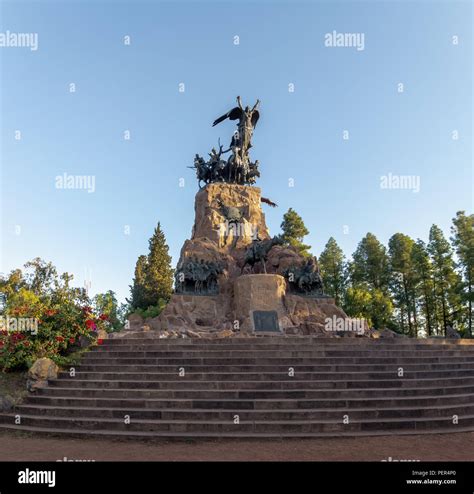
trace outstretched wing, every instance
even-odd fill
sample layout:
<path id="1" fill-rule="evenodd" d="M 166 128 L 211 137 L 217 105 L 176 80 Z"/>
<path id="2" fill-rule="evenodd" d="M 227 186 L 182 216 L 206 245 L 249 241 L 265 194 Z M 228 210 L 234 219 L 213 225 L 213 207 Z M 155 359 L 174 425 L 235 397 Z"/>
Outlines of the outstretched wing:
<path id="1" fill-rule="evenodd" d="M 277 204 L 270 200 L 270 199 L 263 197 L 261 197 L 261 202 L 265 203 L 271 206 L 272 207 L 277 207 Z"/>
<path id="2" fill-rule="evenodd" d="M 235 120 L 240 118 L 242 113 L 242 110 L 238 107 L 236 107 L 231 110 L 217 119 L 213 122 L 213 126 L 217 125 L 218 124 L 228 118 L 231 120 Z"/>
<path id="3" fill-rule="evenodd" d="M 251 120 L 252 124 L 253 127 L 255 128 L 260 116 L 258 110 L 254 110 L 252 116 Z"/>

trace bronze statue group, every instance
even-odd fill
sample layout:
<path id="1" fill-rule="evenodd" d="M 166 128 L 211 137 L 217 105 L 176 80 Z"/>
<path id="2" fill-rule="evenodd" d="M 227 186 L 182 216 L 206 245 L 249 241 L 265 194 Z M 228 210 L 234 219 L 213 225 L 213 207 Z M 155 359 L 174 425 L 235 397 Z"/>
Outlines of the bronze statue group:
<path id="1" fill-rule="evenodd" d="M 237 98 L 238 106 L 234 108 L 214 121 L 213 126 L 214 126 L 227 119 L 232 120 L 238 120 L 237 129 L 233 135 L 229 148 L 224 151 L 223 146 L 219 144 L 219 152 L 214 147 L 209 154 L 209 158 L 207 161 L 196 153 L 193 168 L 195 168 L 199 186 L 201 186 L 201 182 L 207 184 L 215 182 L 221 182 L 234 183 L 244 185 L 253 185 L 260 176 L 258 160 L 251 162 L 249 155 L 249 150 L 252 146 L 251 141 L 253 135 L 253 131 L 258 121 L 259 117 L 258 107 L 259 101 L 251 108 L 247 106 L 244 109 L 239 95 Z M 221 157 L 231 151 L 231 154 L 226 160 Z"/>

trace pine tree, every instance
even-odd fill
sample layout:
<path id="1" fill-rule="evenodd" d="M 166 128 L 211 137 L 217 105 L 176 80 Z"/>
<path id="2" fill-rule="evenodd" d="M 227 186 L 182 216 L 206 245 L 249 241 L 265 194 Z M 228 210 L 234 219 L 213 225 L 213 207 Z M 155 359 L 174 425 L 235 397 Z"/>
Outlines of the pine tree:
<path id="1" fill-rule="evenodd" d="M 333 237 L 331 237 L 325 246 L 319 257 L 319 263 L 326 293 L 334 297 L 336 305 L 340 306 L 343 298 L 346 285 L 345 260 L 343 252 Z"/>
<path id="2" fill-rule="evenodd" d="M 361 283 L 367 283 L 370 288 L 378 289 L 384 292 L 388 290 L 388 285 L 390 276 L 389 265 L 389 261 L 385 247 L 378 240 L 372 233 L 367 233 L 358 246 L 353 256 L 353 260 L 350 265 L 351 281 L 353 285 L 357 285 Z"/>
<path id="3" fill-rule="evenodd" d="M 395 233 L 389 240 L 389 249 L 391 277 L 391 287 L 397 307 L 400 312 L 400 317 L 403 329 L 405 319 L 408 325 L 408 332 L 410 336 L 417 337 L 418 327 L 416 305 L 416 298 L 415 287 L 416 283 L 413 265 L 412 252 L 415 243 L 413 239 L 401 233 Z"/>
<path id="4" fill-rule="evenodd" d="M 296 248 L 301 255 L 309 256 L 309 249 L 312 247 L 303 243 L 303 238 L 310 233 L 309 232 L 304 223 L 301 216 L 291 208 L 284 214 L 281 225 L 282 233 L 281 237 L 285 243 Z"/>
<path id="5" fill-rule="evenodd" d="M 136 263 L 134 277 L 132 286 L 130 286 L 131 292 L 131 299 L 126 301 L 130 304 L 131 309 L 145 309 L 149 306 L 146 305 L 146 283 L 147 257 L 144 255 L 140 255 Z"/>
<path id="6" fill-rule="evenodd" d="M 424 319 L 427 336 L 432 336 L 434 332 L 435 299 L 434 290 L 433 267 L 427 249 L 426 244 L 419 238 L 413 246 L 412 253 L 412 261 L 415 275 L 416 297 L 421 309 L 420 309 Z"/>
<path id="7" fill-rule="evenodd" d="M 441 229 L 437 225 L 432 225 L 429 235 L 428 251 L 433 265 L 433 273 L 436 308 L 436 326 L 440 325 L 445 335 L 447 326 L 451 323 L 451 318 L 457 314 L 460 300 L 458 289 L 460 283 L 460 279 L 455 271 L 455 266 L 452 254 L 452 249 L 449 243 L 446 239 Z"/>
<path id="8" fill-rule="evenodd" d="M 169 254 L 169 248 L 166 242 L 165 236 L 161 228 L 160 222 L 158 223 L 152 236 L 149 241 L 149 251 L 145 273 L 145 302 L 149 305 L 157 305 L 160 300 L 168 301 L 172 294 L 173 278 L 173 270 L 171 267 L 171 257 Z"/>
<path id="9" fill-rule="evenodd" d="M 473 325 L 474 279 L 474 215 L 466 216 L 465 211 L 458 211 L 453 221 L 453 225 L 451 229 L 452 233 L 452 240 L 458 260 L 458 266 L 462 273 L 461 296 L 463 302 L 467 304 L 467 330 L 469 335 L 473 337 Z"/>

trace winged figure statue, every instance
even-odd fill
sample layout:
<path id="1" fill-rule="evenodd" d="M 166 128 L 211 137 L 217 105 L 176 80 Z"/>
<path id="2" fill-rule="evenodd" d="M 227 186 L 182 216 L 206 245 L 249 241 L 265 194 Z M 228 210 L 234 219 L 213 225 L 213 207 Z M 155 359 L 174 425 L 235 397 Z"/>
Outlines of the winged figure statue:
<path id="1" fill-rule="evenodd" d="M 258 108 L 260 102 L 259 99 L 251 109 L 248 105 L 244 109 L 239 95 L 237 101 L 238 105 L 214 121 L 213 126 L 217 125 L 227 119 L 232 120 L 238 120 L 237 130 L 233 137 L 230 145 L 230 149 L 233 150 L 234 154 L 239 156 L 241 163 L 248 163 L 248 151 L 252 146 L 251 141 L 253 133 L 260 116 Z"/>

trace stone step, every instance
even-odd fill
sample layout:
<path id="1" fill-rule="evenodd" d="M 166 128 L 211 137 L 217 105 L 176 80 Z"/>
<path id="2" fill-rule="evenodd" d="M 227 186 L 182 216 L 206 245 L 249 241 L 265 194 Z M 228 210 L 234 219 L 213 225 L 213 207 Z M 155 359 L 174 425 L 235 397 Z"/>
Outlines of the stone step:
<path id="1" fill-rule="evenodd" d="M 412 352 L 395 352 L 403 355 L 392 354 L 391 352 L 379 352 L 368 353 L 348 352 L 342 355 L 336 352 L 317 352 L 309 351 L 305 352 L 301 351 L 297 352 L 253 352 L 249 351 L 237 352 L 155 352 L 151 351 L 135 352 L 96 352 L 92 351 L 85 355 L 83 361 L 95 361 L 109 359 L 119 359 L 122 361 L 132 359 L 136 360 L 151 359 L 169 360 L 180 361 L 187 360 L 191 361 L 199 359 L 224 360 L 236 361 L 242 359 L 251 359 L 258 361 L 269 359 L 308 359 L 345 358 L 394 358 L 398 359 L 403 358 L 449 358 L 453 359 L 462 358 L 474 360 L 474 352 L 463 352 L 453 355 L 452 352 L 426 352 L 422 353 Z"/>
<path id="2" fill-rule="evenodd" d="M 215 365 L 209 364 L 194 364 L 187 363 L 184 365 L 180 362 L 176 361 L 171 364 L 155 363 L 149 364 L 137 363 L 134 361 L 130 363 L 118 362 L 120 363 L 99 363 L 103 360 L 90 364 L 82 363 L 78 365 L 72 366 L 76 371 L 99 372 L 114 372 L 118 371 L 137 372 L 169 372 L 174 373 L 184 367 L 187 372 L 270 372 L 287 373 L 290 368 L 300 372 L 311 372 L 316 367 L 320 365 L 336 365 L 347 364 L 356 365 L 360 364 L 371 365 L 395 365 L 403 367 L 409 365 L 418 363 L 425 364 L 454 364 L 472 363 L 472 359 L 459 358 L 455 359 L 436 358 L 426 359 L 419 358 L 405 359 L 388 358 L 374 359 L 369 358 L 365 359 L 332 358 L 330 359 L 315 359 L 303 365 L 299 359 L 293 359 L 292 364 L 280 365 L 277 363 L 264 364 L 260 363 L 246 364 L 231 364 L 233 363 Z"/>
<path id="3" fill-rule="evenodd" d="M 391 393 L 387 396 L 382 395 L 380 390 L 371 390 L 372 394 L 361 396 L 354 393 L 342 397 L 340 393 L 323 395 L 316 399 L 238 399 L 222 399 L 218 400 L 208 399 L 199 399 L 195 400 L 185 399 L 116 398 L 104 397 L 100 398 L 82 397 L 50 397 L 42 395 L 33 395 L 28 397 L 26 404 L 30 405 L 58 407 L 91 407 L 161 409 L 186 409 L 197 410 L 201 409 L 232 410 L 272 410 L 297 408 L 302 409 L 327 408 L 337 407 L 350 409 L 368 407 L 382 408 L 391 407 L 418 407 L 444 405 L 468 404 L 472 403 L 474 393 L 457 388 L 451 393 L 432 394 L 429 389 L 421 393 L 395 395 Z"/>
<path id="4" fill-rule="evenodd" d="M 474 397 L 471 397 L 469 402 L 417 407 L 398 407 L 376 408 L 372 407 L 352 408 L 341 407 L 337 408 L 258 410 L 238 410 L 240 420 L 248 421 L 259 420 L 315 420 L 328 419 L 336 417 L 340 418 L 344 414 L 349 414 L 350 419 L 356 420 L 365 419 L 405 417 L 443 417 L 455 415 L 474 415 Z M 134 419 L 175 420 L 233 420 L 236 412 L 231 410 L 201 409 L 152 409 L 140 408 L 58 407 L 31 405 L 22 405 L 17 411 L 21 416 L 26 415 L 57 417 L 69 417 L 110 418 L 123 419 L 127 415 Z"/>
<path id="5" fill-rule="evenodd" d="M 246 440 L 261 440 L 318 438 L 349 437 L 358 437 L 396 435 L 448 434 L 472 431 L 472 425 L 462 426 L 458 425 L 454 431 L 452 426 L 448 427 L 421 429 L 423 428 L 411 429 L 371 430 L 351 431 L 334 431 L 321 433 L 293 432 L 264 433 L 256 432 L 209 432 L 205 431 L 190 433 L 192 432 L 156 432 L 106 431 L 82 429 L 78 430 L 2 424 L 2 429 L 23 433 L 27 433 L 49 437 L 63 437 L 82 439 L 87 438 L 98 438 L 114 440 L 147 441 L 193 441 Z"/>
<path id="6" fill-rule="evenodd" d="M 98 351 L 91 351 L 83 357 L 85 359 L 124 358 L 134 358 L 138 359 L 142 358 L 183 359 L 199 359 L 203 358 L 216 359 L 243 359 L 250 358 L 255 359 L 282 358 L 355 357 L 444 357 L 467 357 L 474 358 L 474 351 L 462 349 L 438 349 L 434 350 L 430 349 L 422 352 L 415 350 L 397 350 L 365 349 L 361 350 L 357 349 L 315 349 L 308 348 L 305 350 L 299 350 L 295 351 L 287 350 L 268 350 L 264 351 L 252 350 L 243 350 L 239 351 L 231 350 L 223 351 L 215 350 L 211 351 L 207 350 L 191 351 L 171 351 L 146 349 L 141 351 L 129 351 L 111 350 L 106 352 Z"/>
<path id="7" fill-rule="evenodd" d="M 375 344 L 372 346 L 364 345 L 328 344 L 322 345 L 314 343 L 312 344 L 297 344 L 292 345 L 278 344 L 264 344 L 256 345 L 248 344 L 210 345 L 206 344 L 180 345 L 170 345 L 163 343 L 153 341 L 149 343 L 131 344 L 127 344 L 124 342 L 120 345 L 108 343 L 106 339 L 103 343 L 93 348 L 92 350 L 101 353 L 114 351 L 127 352 L 131 351 L 135 352 L 146 351 L 179 352 L 236 352 L 249 351 L 259 353 L 276 351 L 288 352 L 325 350 L 334 351 L 416 351 L 422 353 L 428 351 L 432 352 L 437 351 L 441 352 L 450 351 L 474 352 L 474 345 L 427 345 L 421 344 L 415 345 Z"/>
<path id="8" fill-rule="evenodd" d="M 199 400 L 205 399 L 214 400 L 230 399 L 239 400 L 284 399 L 311 399 L 341 396 L 339 397 L 357 396 L 364 397 L 379 393 L 383 390 L 388 394 L 389 388 L 360 388 L 355 386 L 350 388 L 297 389 L 277 390 L 221 390 L 217 389 L 211 390 L 201 390 L 193 388 L 174 390 L 136 388 L 132 389 L 86 388 L 59 388 L 53 386 L 37 390 L 38 395 L 49 397 L 66 397 L 73 398 L 77 397 L 139 399 L 176 399 Z M 446 394 L 453 394 L 457 391 L 465 393 L 473 392 L 474 384 L 469 385 L 451 386 L 449 388 L 437 387 L 395 387 L 390 389 L 390 396 L 407 396 L 421 394 L 427 389 L 433 395 Z"/>
<path id="9" fill-rule="evenodd" d="M 181 366 L 202 365 L 216 366 L 271 365 L 287 366 L 319 364 L 322 363 L 330 364 L 335 363 L 332 357 L 328 357 L 330 360 L 318 358 L 294 357 L 290 357 L 232 358 L 187 358 L 189 357 L 177 358 L 141 357 L 132 358 L 130 357 L 117 358 L 92 356 L 92 355 L 84 357 L 81 361 L 81 364 L 86 365 L 173 365 Z M 385 358 L 379 358 L 375 363 L 415 363 L 421 359 L 413 356 L 410 361 L 408 356 L 401 359 L 394 358 L 392 362 L 388 361 L 389 355 Z M 364 363 L 365 358 L 346 356 L 345 361 L 349 363 Z M 446 362 L 446 356 L 441 357 L 432 357 L 430 362 Z M 472 361 L 472 357 L 456 357 L 457 361 Z M 366 357 L 372 360 L 377 357 Z"/>
<path id="10" fill-rule="evenodd" d="M 408 377 L 387 379 L 327 379 L 301 380 L 299 376 L 291 379 L 266 381 L 267 380 L 213 380 L 209 381 L 188 379 L 162 380 L 130 380 L 83 380 L 77 378 L 58 379 L 50 382 L 50 388 L 65 389 L 87 389 L 92 388 L 99 389 L 104 388 L 108 389 L 177 390 L 191 389 L 196 390 L 281 390 L 304 389 L 332 389 L 377 388 L 434 387 L 460 385 L 474 385 L 474 376 L 469 380 L 462 377 L 418 379 Z"/>
<path id="11" fill-rule="evenodd" d="M 124 337 L 116 338 L 117 334 L 112 334 L 110 339 L 105 340 L 104 344 L 111 345 L 134 344 L 146 344 L 153 342 L 168 345 L 239 345 L 246 344 L 254 346 L 257 345 L 283 345 L 288 346 L 294 344 L 309 344 L 307 343 L 322 345 L 328 344 L 335 345 L 369 345 L 373 346 L 378 345 L 405 345 L 409 346 L 416 345 L 453 346 L 474 345 L 474 339 L 463 339 L 423 338 L 418 339 L 402 338 L 390 338 L 374 339 L 363 337 L 329 337 L 309 336 L 261 335 L 249 337 L 221 338 L 160 338 L 160 332 L 150 331 L 149 332 L 137 333 L 129 337 Z"/>
<path id="12" fill-rule="evenodd" d="M 237 425 L 232 418 L 224 421 L 215 420 L 211 421 L 197 420 L 169 420 L 133 419 L 128 425 L 123 419 L 91 418 L 84 417 L 71 419 L 71 418 L 22 415 L 21 420 L 22 424 L 27 427 L 38 427 L 50 429 L 97 430 L 105 431 L 160 432 L 189 432 L 207 432 L 286 433 L 316 433 L 339 432 L 352 432 L 378 430 L 412 430 L 440 428 L 451 428 L 453 433 L 460 427 L 474 426 L 474 415 L 464 415 L 458 416 L 458 422 L 454 425 L 452 415 L 448 414 L 443 417 L 406 417 L 351 420 L 347 423 L 343 423 L 343 416 L 327 420 L 247 421 L 240 420 Z M 10 420 L 14 423 L 14 416 L 9 416 Z M 1 420 L 7 420 L 4 415 Z"/>
<path id="13" fill-rule="evenodd" d="M 171 372 L 157 372 L 156 367 L 148 372 L 125 372 L 127 371 L 106 372 L 78 371 L 75 367 L 75 376 L 84 379 L 105 379 L 110 380 L 121 379 L 130 380 L 177 379 L 182 379 L 191 376 L 198 380 L 206 379 L 215 380 L 248 378 L 252 380 L 260 380 L 273 379 L 283 375 L 285 378 L 292 379 L 288 374 L 288 368 L 283 372 L 209 372 L 187 372 L 183 378 L 179 376 L 176 368 Z M 312 379 L 318 376 L 320 372 L 398 372 L 399 366 L 394 364 L 390 365 L 378 364 L 373 365 L 359 364 L 352 365 L 319 365 L 310 367 L 312 372 L 297 372 L 298 377 L 302 379 Z M 441 364 L 437 363 L 427 364 L 407 364 L 402 367 L 406 373 L 421 371 L 437 370 L 474 369 L 474 361 L 471 363 L 467 362 L 461 363 Z M 69 379 L 70 375 L 68 371 L 59 372 L 59 377 Z"/>

